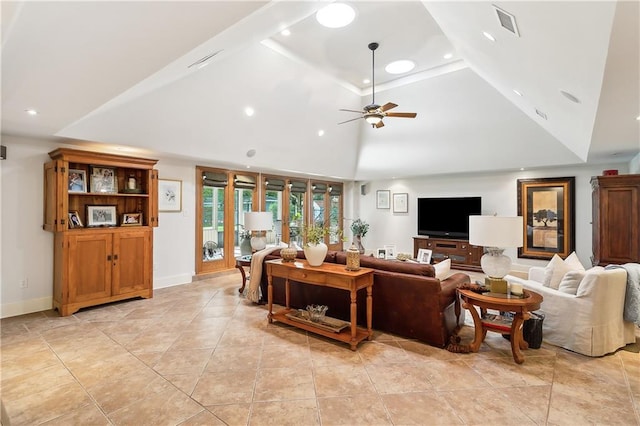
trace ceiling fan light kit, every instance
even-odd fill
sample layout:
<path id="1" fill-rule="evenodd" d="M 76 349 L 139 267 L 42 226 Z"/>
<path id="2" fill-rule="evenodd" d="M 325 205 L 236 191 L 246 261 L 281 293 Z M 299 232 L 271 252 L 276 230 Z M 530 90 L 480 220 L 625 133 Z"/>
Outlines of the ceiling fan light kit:
<path id="1" fill-rule="evenodd" d="M 418 114 L 414 113 L 397 112 L 395 113 L 387 111 L 398 106 L 399 105 L 389 102 L 382 106 L 375 103 L 375 51 L 379 46 L 377 42 L 373 42 L 368 45 L 368 47 L 372 52 L 372 100 L 371 104 L 364 106 L 362 111 L 358 111 L 346 109 L 340 109 L 340 111 L 354 112 L 362 114 L 363 116 L 337 123 L 341 124 L 357 120 L 360 118 L 364 118 L 367 123 L 372 125 L 373 128 L 379 128 L 384 126 L 383 117 L 415 118 Z"/>

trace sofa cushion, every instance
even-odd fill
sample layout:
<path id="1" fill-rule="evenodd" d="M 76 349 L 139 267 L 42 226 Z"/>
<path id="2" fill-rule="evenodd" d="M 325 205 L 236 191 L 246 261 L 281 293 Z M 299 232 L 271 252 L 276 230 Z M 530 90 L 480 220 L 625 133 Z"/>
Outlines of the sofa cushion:
<path id="1" fill-rule="evenodd" d="M 444 280 L 449 277 L 453 273 L 450 271 L 451 267 L 451 259 L 446 259 L 446 260 L 439 262 L 434 265 L 436 279 L 437 278 L 441 280 Z"/>
<path id="2" fill-rule="evenodd" d="M 558 291 L 569 294 L 576 295 L 579 286 L 586 273 L 587 272 L 581 271 L 570 271 L 565 274 L 560 282 L 558 287 Z"/>
<path id="3" fill-rule="evenodd" d="M 573 252 L 564 260 L 557 254 L 554 255 L 548 264 L 545 269 L 545 276 L 543 285 L 554 289 L 558 289 L 560 283 L 565 274 L 570 271 L 585 271 L 584 267 L 580 262 L 575 252 Z"/>
<path id="4" fill-rule="evenodd" d="M 393 260 L 378 259 L 378 258 L 371 256 L 362 256 L 360 259 L 360 265 L 363 267 L 375 269 L 383 271 L 394 272 L 416 275 L 431 277 L 435 277 L 434 266 L 427 264 L 423 264 Z M 346 264 L 346 252 L 336 252 L 336 262 L 342 264 Z"/>

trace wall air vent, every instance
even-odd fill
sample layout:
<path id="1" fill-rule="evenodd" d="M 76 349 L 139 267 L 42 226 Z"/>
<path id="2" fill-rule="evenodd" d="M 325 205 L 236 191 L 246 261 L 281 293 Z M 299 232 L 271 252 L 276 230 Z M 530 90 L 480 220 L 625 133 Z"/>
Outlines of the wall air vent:
<path id="1" fill-rule="evenodd" d="M 519 31 L 515 20 L 515 16 L 494 5 L 493 6 L 496 11 L 499 22 L 501 26 L 520 38 Z"/>

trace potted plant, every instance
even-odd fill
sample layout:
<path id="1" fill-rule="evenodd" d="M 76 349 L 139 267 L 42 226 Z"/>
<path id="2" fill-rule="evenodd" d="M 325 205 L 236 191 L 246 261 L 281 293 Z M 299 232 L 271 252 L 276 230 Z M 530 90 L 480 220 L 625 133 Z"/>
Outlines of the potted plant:
<path id="1" fill-rule="evenodd" d="M 239 225 L 240 227 L 239 233 L 240 241 L 240 251 L 242 256 L 247 255 L 252 255 L 251 240 L 251 231 L 247 230 L 243 225 Z"/>
<path id="2" fill-rule="evenodd" d="M 351 230 L 355 239 L 357 243 L 358 249 L 361 254 L 364 254 L 365 250 L 362 244 L 362 237 L 364 237 L 368 231 L 369 227 L 368 223 L 359 218 L 354 220 L 351 226 Z"/>
<path id="3" fill-rule="evenodd" d="M 328 248 L 324 241 L 325 236 L 329 234 L 330 230 L 321 223 L 314 223 L 304 226 L 303 232 L 306 242 L 304 245 L 304 252 L 308 263 L 312 266 L 320 266 L 324 261 Z"/>

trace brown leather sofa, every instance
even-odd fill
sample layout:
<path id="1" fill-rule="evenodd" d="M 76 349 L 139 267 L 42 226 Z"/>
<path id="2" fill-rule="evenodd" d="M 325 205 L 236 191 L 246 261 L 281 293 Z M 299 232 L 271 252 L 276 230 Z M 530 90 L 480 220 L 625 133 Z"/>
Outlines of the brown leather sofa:
<path id="1" fill-rule="evenodd" d="M 469 275 L 462 273 L 456 273 L 441 281 L 435 277 L 435 271 L 432 265 L 419 264 L 380 259 L 364 255 L 360 260 L 361 266 L 374 269 L 373 302 L 373 329 L 412 339 L 416 339 L 437 347 L 445 347 L 449 342 L 449 338 L 457 323 L 456 310 L 461 310 L 455 303 L 456 293 L 455 288 L 462 284 L 470 282 Z M 303 309 L 310 304 L 321 304 L 330 307 L 326 315 L 348 321 L 350 314 L 349 296 L 344 290 L 296 283 L 291 280 L 290 293 L 290 307 Z M 273 283 L 273 293 L 274 303 L 285 305 L 284 279 L 274 278 Z M 358 291 L 358 324 L 366 324 L 366 290 Z M 329 251 L 324 262 L 346 264 L 346 252 Z M 265 266 L 260 284 L 262 295 L 266 299 L 268 281 Z M 278 249 L 265 257 L 265 261 L 280 258 Z M 304 260 L 304 253 L 300 250 L 296 256 Z M 459 315 L 460 325 L 464 318 L 464 310 Z"/>

